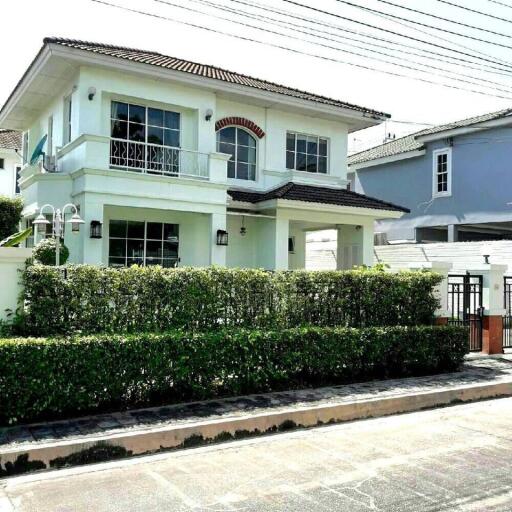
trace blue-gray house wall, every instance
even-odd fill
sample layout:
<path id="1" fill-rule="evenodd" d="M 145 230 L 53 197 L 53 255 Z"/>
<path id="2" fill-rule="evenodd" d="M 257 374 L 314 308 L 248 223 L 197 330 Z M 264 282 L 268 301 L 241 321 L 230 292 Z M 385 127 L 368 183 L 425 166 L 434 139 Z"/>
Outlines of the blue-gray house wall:
<path id="1" fill-rule="evenodd" d="M 512 128 L 496 128 L 455 137 L 451 141 L 452 161 L 452 175 L 451 196 L 433 198 L 433 150 L 450 147 L 450 141 L 445 139 L 425 144 L 425 155 L 350 171 L 355 173 L 354 182 L 356 191 L 407 207 L 412 211 L 400 219 L 379 222 L 375 231 L 386 233 L 388 240 L 414 240 L 416 236 L 416 228 L 423 228 L 444 226 L 512 222 Z"/>

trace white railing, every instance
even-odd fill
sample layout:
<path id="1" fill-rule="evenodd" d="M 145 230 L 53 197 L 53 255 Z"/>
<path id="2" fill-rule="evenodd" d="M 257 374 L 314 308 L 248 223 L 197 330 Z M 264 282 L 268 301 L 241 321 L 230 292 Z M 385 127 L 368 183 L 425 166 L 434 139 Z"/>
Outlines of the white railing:
<path id="1" fill-rule="evenodd" d="M 110 143 L 110 168 L 120 169 L 156 175 L 186 177 L 208 179 L 209 175 L 209 154 L 178 148 L 111 138 Z"/>

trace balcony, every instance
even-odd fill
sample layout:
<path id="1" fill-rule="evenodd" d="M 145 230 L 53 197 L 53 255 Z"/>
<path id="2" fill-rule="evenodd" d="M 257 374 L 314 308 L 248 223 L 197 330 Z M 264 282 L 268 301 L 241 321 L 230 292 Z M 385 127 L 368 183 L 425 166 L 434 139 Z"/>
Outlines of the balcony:
<path id="1" fill-rule="evenodd" d="M 111 138 L 109 161 L 110 168 L 155 175 L 201 179 L 209 179 L 209 154 L 180 148 L 164 146 L 147 143 Z"/>

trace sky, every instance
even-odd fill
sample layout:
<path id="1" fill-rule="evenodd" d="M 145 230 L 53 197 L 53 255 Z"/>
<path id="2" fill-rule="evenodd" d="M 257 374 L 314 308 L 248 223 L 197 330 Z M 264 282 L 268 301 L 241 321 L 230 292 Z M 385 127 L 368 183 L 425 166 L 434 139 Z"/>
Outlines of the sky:
<path id="1" fill-rule="evenodd" d="M 304 33 L 304 22 L 287 17 L 290 22 L 302 25 L 302 32 L 264 22 L 243 18 L 242 12 L 263 13 L 234 0 L 213 0 L 216 5 L 238 10 L 238 15 L 219 11 L 196 0 L 104 0 L 127 8 L 147 12 L 155 16 L 131 12 L 88 0 L 17 0 L 2 3 L 2 29 L 0 33 L 0 104 L 4 102 L 40 48 L 45 36 L 59 36 L 140 48 L 214 65 L 389 113 L 395 121 L 353 134 L 349 140 L 349 151 L 353 152 L 381 143 L 386 133 L 397 137 L 431 126 L 512 106 L 512 75 L 497 75 L 484 70 L 470 70 L 465 67 L 425 60 L 436 68 L 429 69 L 410 63 L 405 64 L 423 71 L 399 68 L 389 62 L 398 62 L 381 54 L 376 57 L 388 62 L 378 62 L 348 52 L 361 52 L 352 43 L 333 41 L 332 35 L 340 27 L 360 32 L 424 48 L 422 44 L 297 6 L 283 0 L 249 0 L 253 5 L 257 2 L 267 8 L 266 16 L 277 17 L 267 9 L 283 9 L 295 16 L 313 18 L 325 25 L 315 25 L 324 33 L 319 37 Z M 409 17 L 423 23 L 512 46 L 512 1 L 504 0 L 510 7 L 500 5 L 492 0 L 451 0 L 457 4 L 511 20 L 500 21 L 448 5 L 441 0 L 388 0 L 393 3 L 504 34 L 499 36 L 403 10 L 381 0 L 350 0 L 354 4 L 384 11 L 394 16 Z M 493 59 L 510 60 L 511 49 L 448 34 L 367 12 L 337 0 L 296 0 L 304 4 L 348 18 L 466 52 L 479 52 Z M 480 90 L 484 95 L 413 80 L 410 75 L 434 82 L 443 81 L 459 87 Z M 478 86 L 442 78 L 443 68 L 461 80 L 478 81 Z M 218 16 L 262 27 L 265 31 L 223 20 Z M 261 40 L 264 44 L 233 38 L 225 33 Z M 286 46 L 302 53 L 294 53 L 271 45 Z M 382 73 L 375 69 L 410 76 L 400 77 Z M 268 31 L 290 34 L 294 39 Z M 205 13 L 186 11 L 177 5 Z M 209 30 L 182 24 L 178 21 L 203 27 Z M 388 53 L 385 45 L 377 51 Z"/>

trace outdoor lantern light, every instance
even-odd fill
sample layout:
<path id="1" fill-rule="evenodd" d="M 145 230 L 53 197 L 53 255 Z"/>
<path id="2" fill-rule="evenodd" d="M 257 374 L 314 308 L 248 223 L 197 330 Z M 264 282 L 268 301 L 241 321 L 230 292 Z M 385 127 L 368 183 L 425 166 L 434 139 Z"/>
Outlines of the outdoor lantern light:
<path id="1" fill-rule="evenodd" d="M 217 245 L 222 246 L 228 246 L 228 232 L 224 230 L 217 230 Z"/>
<path id="2" fill-rule="evenodd" d="M 93 239 L 101 239 L 102 237 L 102 224 L 100 221 L 94 220 L 90 222 L 90 238 Z"/>
<path id="3" fill-rule="evenodd" d="M 93 86 L 92 86 L 88 88 L 88 98 L 91 102 L 92 101 L 96 93 L 97 92 L 95 87 Z"/>
<path id="4" fill-rule="evenodd" d="M 213 115 L 213 110 L 209 108 L 209 109 L 206 110 L 205 115 L 205 119 L 206 121 L 210 121 Z"/>
<path id="5" fill-rule="evenodd" d="M 80 225 L 85 223 L 77 212 L 72 215 L 71 219 L 66 222 L 71 223 L 73 233 L 78 233 L 80 229 Z"/>
<path id="6" fill-rule="evenodd" d="M 40 213 L 33 222 L 33 225 L 37 227 L 36 228 L 40 234 L 45 234 L 46 232 L 46 225 L 49 225 L 50 223 L 42 213 Z"/>
<path id="7" fill-rule="evenodd" d="M 243 238 L 246 234 L 247 230 L 245 226 L 245 218 L 246 217 L 242 216 L 242 224 L 240 230 L 240 234 Z"/>

